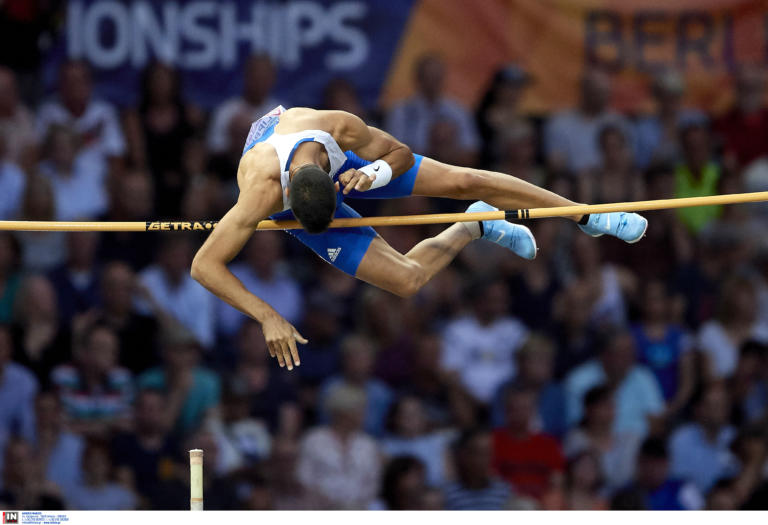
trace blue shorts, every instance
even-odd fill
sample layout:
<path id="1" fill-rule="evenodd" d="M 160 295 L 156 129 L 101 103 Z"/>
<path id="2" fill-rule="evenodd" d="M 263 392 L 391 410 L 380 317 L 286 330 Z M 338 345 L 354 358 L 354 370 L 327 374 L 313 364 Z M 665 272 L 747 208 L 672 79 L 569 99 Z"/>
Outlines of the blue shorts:
<path id="1" fill-rule="evenodd" d="M 354 228 L 335 228 L 319 234 L 310 234 L 301 229 L 287 231 L 329 263 L 354 277 L 358 267 L 370 244 L 377 234 L 372 227 L 356 227 Z M 364 192 L 353 190 L 346 196 L 339 192 L 337 200 L 336 218 L 362 217 L 355 210 L 342 201 L 346 198 L 383 199 L 406 197 L 411 195 L 422 159 L 422 155 L 414 155 L 415 162 L 411 168 L 385 186 Z M 338 171 L 334 180 L 337 180 L 339 175 L 352 168 L 358 169 L 370 163 L 351 152 L 345 152 L 347 160 Z M 294 218 L 290 209 L 270 217 L 276 220 L 285 220 Z"/>

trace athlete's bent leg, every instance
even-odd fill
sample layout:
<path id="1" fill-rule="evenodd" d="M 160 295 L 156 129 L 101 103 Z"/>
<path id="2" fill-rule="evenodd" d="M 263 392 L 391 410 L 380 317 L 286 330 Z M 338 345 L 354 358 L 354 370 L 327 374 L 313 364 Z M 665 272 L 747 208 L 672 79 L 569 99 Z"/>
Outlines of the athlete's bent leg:
<path id="1" fill-rule="evenodd" d="M 461 200 L 481 200 L 503 210 L 545 207 L 568 206 L 578 204 L 564 197 L 515 177 L 502 173 L 455 166 L 424 157 L 421 163 L 413 188 L 413 195 L 450 198 Z M 579 220 L 582 216 L 573 216 L 573 220 Z"/>
<path id="2" fill-rule="evenodd" d="M 411 297 L 439 271 L 448 265 L 465 246 L 474 239 L 468 228 L 461 224 L 454 224 L 435 237 L 424 240 L 415 246 L 405 255 L 398 252 L 379 236 L 373 239 L 357 269 L 355 277 L 387 291 L 403 297 Z"/>

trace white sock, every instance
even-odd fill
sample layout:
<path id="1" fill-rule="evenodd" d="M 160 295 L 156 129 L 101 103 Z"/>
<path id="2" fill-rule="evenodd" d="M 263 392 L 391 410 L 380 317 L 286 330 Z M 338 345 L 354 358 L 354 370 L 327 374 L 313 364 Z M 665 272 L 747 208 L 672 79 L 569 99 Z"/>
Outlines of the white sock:
<path id="1" fill-rule="evenodd" d="M 464 222 L 460 223 L 467 229 L 473 239 L 477 239 L 481 237 L 481 232 L 480 223 L 475 221 L 470 222 Z"/>

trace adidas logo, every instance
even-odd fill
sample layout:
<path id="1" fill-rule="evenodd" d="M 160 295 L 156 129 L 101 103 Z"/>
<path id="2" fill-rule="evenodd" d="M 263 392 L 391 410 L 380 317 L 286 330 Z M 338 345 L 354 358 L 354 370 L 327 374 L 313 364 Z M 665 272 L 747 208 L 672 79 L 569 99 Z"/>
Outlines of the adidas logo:
<path id="1" fill-rule="evenodd" d="M 334 249 L 332 248 L 328 248 L 327 251 L 328 256 L 331 262 L 335 262 L 336 259 L 340 253 L 342 249 L 343 248 L 339 247 Z"/>

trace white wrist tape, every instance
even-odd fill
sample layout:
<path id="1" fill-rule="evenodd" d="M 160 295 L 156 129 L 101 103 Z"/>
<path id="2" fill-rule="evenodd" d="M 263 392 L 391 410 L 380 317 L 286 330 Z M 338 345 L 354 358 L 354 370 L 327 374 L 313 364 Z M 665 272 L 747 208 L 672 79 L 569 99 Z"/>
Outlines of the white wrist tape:
<path id="1" fill-rule="evenodd" d="M 386 161 L 379 159 L 363 167 L 359 170 L 370 177 L 375 176 L 370 189 L 375 189 L 386 185 L 392 180 L 392 168 Z"/>

